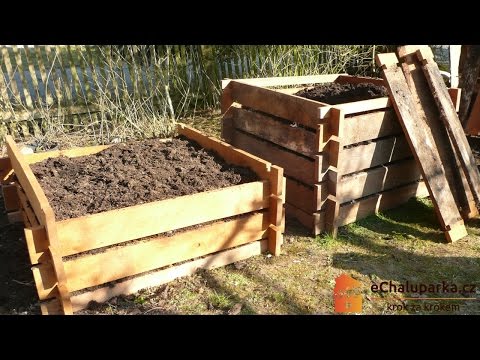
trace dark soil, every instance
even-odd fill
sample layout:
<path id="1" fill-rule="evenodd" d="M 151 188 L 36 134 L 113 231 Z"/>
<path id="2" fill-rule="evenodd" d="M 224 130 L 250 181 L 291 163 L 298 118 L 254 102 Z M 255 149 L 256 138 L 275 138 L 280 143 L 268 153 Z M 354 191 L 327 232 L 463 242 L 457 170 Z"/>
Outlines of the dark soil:
<path id="1" fill-rule="evenodd" d="M 376 85 L 371 83 L 349 84 L 326 83 L 310 88 L 306 88 L 294 94 L 295 95 L 309 99 L 333 105 L 377 98 L 383 97 L 387 97 L 388 95 L 387 89 L 383 86 Z"/>
<path id="2" fill-rule="evenodd" d="M 229 165 L 212 151 L 207 151 L 197 144 L 183 137 L 178 137 L 168 142 L 161 142 L 156 139 L 118 144 L 96 154 L 75 158 L 60 157 L 48 159 L 42 162 L 32 165 L 32 169 L 39 181 L 55 213 L 57 221 L 119 208 L 217 189 L 258 180 L 257 175 L 247 168 Z"/>

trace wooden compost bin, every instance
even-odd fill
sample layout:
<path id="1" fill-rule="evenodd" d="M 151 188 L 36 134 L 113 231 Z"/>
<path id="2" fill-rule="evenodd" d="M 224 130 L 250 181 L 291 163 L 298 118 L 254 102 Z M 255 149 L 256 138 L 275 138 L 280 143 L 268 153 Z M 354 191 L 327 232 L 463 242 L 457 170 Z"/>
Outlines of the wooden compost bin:
<path id="1" fill-rule="evenodd" d="M 161 284 L 182 276 L 191 274 L 200 268 L 215 268 L 259 254 L 268 250 L 278 256 L 283 238 L 284 219 L 283 202 L 284 181 L 282 169 L 214 138 L 206 136 L 180 123 L 178 133 L 200 144 L 203 148 L 215 151 L 228 163 L 248 167 L 256 173 L 261 180 L 206 192 L 138 205 L 60 221 L 56 221 L 51 207 L 41 187 L 29 165 L 51 157 L 65 156 L 74 157 L 97 153 L 109 146 L 99 146 L 25 155 L 20 154 L 12 138 L 7 136 L 8 158 L 0 159 L 0 170 L 6 207 L 12 220 L 21 216 L 26 224 L 25 234 L 34 277 L 43 314 L 70 314 L 86 307 L 90 301 L 103 302 L 114 296 L 136 292 L 140 289 Z M 164 233 L 178 229 L 185 229 L 167 237 Z M 191 228 L 186 227 L 207 223 L 203 226 Z M 19 182 L 13 184 L 13 173 Z M 144 237 L 152 237 L 141 241 L 133 241 Z M 103 250 L 91 253 L 95 249 Z"/>
<path id="2" fill-rule="evenodd" d="M 422 197 L 428 196 L 428 192 L 388 97 L 340 104 L 333 106 L 293 95 L 307 84 L 317 84 L 329 82 L 344 83 L 356 83 L 369 82 L 379 85 L 384 85 L 384 79 L 357 77 L 340 74 L 329 75 L 231 80 L 223 80 L 222 107 L 222 136 L 229 143 L 284 168 L 286 179 L 286 214 L 296 218 L 316 235 L 324 231 L 336 234 L 337 228 L 379 211 L 395 207 L 415 196 Z M 450 89 L 450 94 L 458 110 L 460 96 L 458 89 Z"/>

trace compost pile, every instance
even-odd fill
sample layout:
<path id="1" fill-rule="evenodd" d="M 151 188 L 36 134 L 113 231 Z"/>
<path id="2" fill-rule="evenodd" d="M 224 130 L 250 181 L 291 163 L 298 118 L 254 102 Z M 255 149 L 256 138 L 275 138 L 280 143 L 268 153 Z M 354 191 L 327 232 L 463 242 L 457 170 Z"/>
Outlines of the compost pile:
<path id="1" fill-rule="evenodd" d="M 32 165 L 32 170 L 39 181 L 54 211 L 57 221 L 124 207 L 217 189 L 258 180 L 256 174 L 249 169 L 228 164 L 215 153 L 204 149 L 196 143 L 183 137 L 178 137 L 168 142 L 162 142 L 154 139 L 136 142 L 117 144 L 96 154 L 74 158 L 61 157 L 48 159 Z"/>
<path id="2" fill-rule="evenodd" d="M 383 97 L 387 97 L 388 93 L 386 87 L 373 84 L 374 83 L 366 83 L 352 84 L 348 83 L 344 84 L 334 83 L 324 83 L 311 88 L 306 88 L 301 90 L 294 94 L 298 96 L 332 105 L 351 102 L 371 99 Z"/>

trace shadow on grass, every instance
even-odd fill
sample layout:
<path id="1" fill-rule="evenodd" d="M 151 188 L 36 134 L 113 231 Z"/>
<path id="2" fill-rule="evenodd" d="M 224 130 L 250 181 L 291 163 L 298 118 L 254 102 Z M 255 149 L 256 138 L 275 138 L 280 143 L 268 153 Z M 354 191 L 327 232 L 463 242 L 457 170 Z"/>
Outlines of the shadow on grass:
<path id="1" fill-rule="evenodd" d="M 445 238 L 438 225 L 435 215 L 434 209 L 422 200 L 413 199 L 403 206 L 385 213 L 378 216 L 371 216 L 349 226 L 341 228 L 339 241 L 368 250 L 370 254 L 361 254 L 357 252 L 337 253 L 333 255 L 333 266 L 348 271 L 356 271 L 369 277 L 374 282 L 378 284 L 381 280 L 397 283 L 404 283 L 408 281 L 413 284 L 435 284 L 445 282 L 458 285 L 473 284 L 480 286 L 480 258 L 476 256 L 442 256 L 448 250 L 444 247 L 456 247 L 469 246 L 464 242 L 460 241 L 454 244 L 431 244 L 445 242 Z M 415 247 L 429 246 L 436 247 L 430 251 L 438 252 L 438 255 L 422 255 L 417 252 L 402 249 L 403 245 L 407 244 Z M 461 292 L 455 293 L 427 293 L 428 297 L 476 297 L 475 293 Z M 476 311 L 480 311 L 479 302 L 468 301 L 474 303 Z M 465 305 L 467 301 L 459 301 L 460 309 Z M 391 236 L 379 236 L 375 233 L 383 234 Z M 410 295 L 404 294 L 405 298 Z M 421 244 L 425 241 L 430 242 Z"/>

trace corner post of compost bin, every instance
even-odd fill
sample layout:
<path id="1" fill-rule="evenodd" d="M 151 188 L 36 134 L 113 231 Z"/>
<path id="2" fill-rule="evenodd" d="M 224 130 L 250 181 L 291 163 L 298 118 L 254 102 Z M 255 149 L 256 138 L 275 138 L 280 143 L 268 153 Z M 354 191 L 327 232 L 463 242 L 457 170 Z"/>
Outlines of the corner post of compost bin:
<path id="1" fill-rule="evenodd" d="M 268 238 L 268 249 L 271 254 L 275 256 L 279 256 L 281 252 L 281 246 L 283 242 L 282 228 L 284 212 L 283 212 L 284 184 L 283 168 L 273 165 L 270 167 L 270 188 L 269 217 Z"/>
<path id="2" fill-rule="evenodd" d="M 235 82 L 231 81 L 225 86 L 222 91 L 221 100 L 221 113 L 224 114 L 232 104 L 233 103 L 232 90 L 233 86 L 235 86 Z"/>
<path id="3" fill-rule="evenodd" d="M 344 114 L 343 110 L 333 107 L 330 109 L 329 124 L 329 131 L 330 137 L 325 148 L 328 157 L 327 184 L 328 194 L 325 205 L 325 231 L 335 237 L 337 236 L 338 228 L 338 220 L 340 205 L 341 187 L 340 182 L 342 175 L 340 172 L 340 167 L 341 155 L 343 148 L 342 142 Z"/>
<path id="4" fill-rule="evenodd" d="M 48 242 L 48 253 L 50 257 L 51 264 L 53 268 L 57 282 L 58 298 L 62 311 L 64 315 L 69 315 L 73 314 L 73 309 L 70 297 L 70 293 L 67 286 L 67 279 L 66 277 L 59 244 L 54 214 L 50 206 L 42 209 L 44 217 L 43 221 Z"/>

